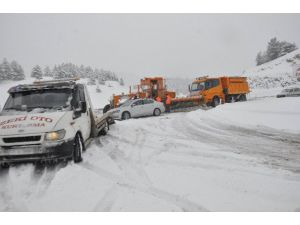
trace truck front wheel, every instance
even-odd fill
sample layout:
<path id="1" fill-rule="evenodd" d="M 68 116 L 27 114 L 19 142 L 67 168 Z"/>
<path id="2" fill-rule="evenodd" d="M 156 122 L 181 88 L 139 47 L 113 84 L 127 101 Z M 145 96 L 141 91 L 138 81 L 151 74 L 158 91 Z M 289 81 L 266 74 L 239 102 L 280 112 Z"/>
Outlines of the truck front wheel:
<path id="1" fill-rule="evenodd" d="M 100 135 L 104 135 L 103 136 L 107 134 L 109 129 L 109 124 L 107 120 L 105 123 L 105 127 L 100 131 Z"/>
<path id="2" fill-rule="evenodd" d="M 212 101 L 212 107 L 215 107 L 220 104 L 220 101 L 219 97 L 215 96 Z"/>
<path id="3" fill-rule="evenodd" d="M 75 163 L 78 163 L 82 161 L 82 153 L 84 149 L 84 145 L 81 135 L 78 133 L 77 132 L 74 142 L 73 159 Z"/>

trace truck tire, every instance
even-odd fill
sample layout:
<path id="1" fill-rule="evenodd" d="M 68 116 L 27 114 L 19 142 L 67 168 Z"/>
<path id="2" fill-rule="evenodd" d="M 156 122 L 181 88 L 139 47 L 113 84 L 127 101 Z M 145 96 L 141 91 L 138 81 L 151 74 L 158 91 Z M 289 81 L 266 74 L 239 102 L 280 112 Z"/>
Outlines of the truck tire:
<path id="1" fill-rule="evenodd" d="M 246 95 L 244 94 L 243 93 L 240 97 L 240 101 L 247 101 Z"/>
<path id="2" fill-rule="evenodd" d="M 212 101 L 212 105 L 211 103 L 212 107 L 215 107 L 220 104 L 220 100 L 219 97 L 215 96 Z"/>
<path id="3" fill-rule="evenodd" d="M 2 168 L 0 169 L 8 169 L 9 168 L 9 164 L 7 163 L 1 163 L 0 167 Z"/>
<path id="4" fill-rule="evenodd" d="M 105 136 L 108 132 L 109 128 L 109 124 L 107 120 L 105 123 L 105 127 L 100 131 L 100 135 Z"/>
<path id="5" fill-rule="evenodd" d="M 153 112 L 153 115 L 156 116 L 160 116 L 161 112 L 162 111 L 158 108 L 155 108 Z"/>
<path id="6" fill-rule="evenodd" d="M 131 116 L 129 112 L 128 111 L 124 111 L 126 112 L 123 112 L 122 116 L 122 120 L 127 120 L 131 118 Z"/>
<path id="7" fill-rule="evenodd" d="M 110 104 L 107 104 L 103 109 L 103 113 L 105 113 L 111 109 L 111 108 Z"/>
<path id="8" fill-rule="evenodd" d="M 81 135 L 78 133 L 77 133 L 74 140 L 74 146 L 73 155 L 73 159 L 75 163 L 78 163 L 82 161 L 82 153 L 84 150 L 84 145 Z"/>

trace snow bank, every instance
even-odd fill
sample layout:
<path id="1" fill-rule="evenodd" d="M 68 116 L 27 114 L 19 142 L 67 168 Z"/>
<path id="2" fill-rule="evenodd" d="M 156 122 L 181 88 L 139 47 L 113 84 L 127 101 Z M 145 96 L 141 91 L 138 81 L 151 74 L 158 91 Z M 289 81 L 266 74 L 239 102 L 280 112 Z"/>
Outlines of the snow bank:
<path id="1" fill-rule="evenodd" d="M 275 129 L 287 132 L 300 133 L 300 97 L 274 98 L 269 98 L 257 99 L 252 101 L 244 102 L 239 102 L 231 104 L 230 103 L 222 105 L 213 109 L 206 111 L 199 110 L 191 113 L 191 116 L 197 117 L 201 117 L 202 120 L 209 119 L 217 119 L 221 121 L 230 125 L 241 126 L 250 126 L 254 129 L 261 127 L 266 127 Z"/>

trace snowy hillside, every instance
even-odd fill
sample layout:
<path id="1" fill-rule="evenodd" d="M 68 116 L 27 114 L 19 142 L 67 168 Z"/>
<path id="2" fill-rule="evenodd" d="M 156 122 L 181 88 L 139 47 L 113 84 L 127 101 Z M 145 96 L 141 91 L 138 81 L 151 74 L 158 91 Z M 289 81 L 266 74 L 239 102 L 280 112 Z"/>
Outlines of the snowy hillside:
<path id="1" fill-rule="evenodd" d="M 300 68 L 300 48 L 286 55 L 264 64 L 249 69 L 244 71 L 243 75 L 248 77 L 249 83 L 252 89 L 257 88 L 269 88 L 284 87 L 297 84 L 297 80 L 294 74 L 295 68 Z"/>
<path id="2" fill-rule="evenodd" d="M 102 108 L 107 104 L 109 103 L 109 100 L 113 94 L 121 94 L 122 92 L 127 93 L 128 93 L 129 88 L 125 86 L 121 86 L 118 82 L 114 81 L 107 81 L 106 80 L 105 85 L 99 85 L 100 90 L 101 88 L 101 93 L 97 93 L 96 90 L 97 86 L 95 85 L 89 85 L 87 86 L 93 103 L 94 108 Z M 19 82 L 9 81 L 5 81 L 1 83 L 0 84 L 1 95 L 0 96 L 0 106 L 3 107 L 8 96 L 7 90 L 11 87 L 20 84 L 29 84 L 31 83 L 35 80 L 31 78 L 27 78 L 26 80 L 18 81 Z M 80 83 L 87 83 L 89 79 L 82 79 L 81 78 Z"/>

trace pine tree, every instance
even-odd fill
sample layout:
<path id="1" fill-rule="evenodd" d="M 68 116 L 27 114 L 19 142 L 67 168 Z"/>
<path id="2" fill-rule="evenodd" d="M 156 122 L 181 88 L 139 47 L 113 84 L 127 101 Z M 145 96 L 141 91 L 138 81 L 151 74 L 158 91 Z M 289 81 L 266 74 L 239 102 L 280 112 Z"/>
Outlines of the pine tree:
<path id="1" fill-rule="evenodd" d="M 122 77 L 119 82 L 121 86 L 124 86 L 124 81 Z"/>
<path id="2" fill-rule="evenodd" d="M 19 66 L 18 64 L 18 73 L 19 71 L 18 75 L 19 73 L 18 80 L 24 80 L 25 78 L 25 74 L 23 69 L 20 64 Z"/>
<path id="3" fill-rule="evenodd" d="M 10 80 L 11 78 L 11 68 L 9 63 L 6 58 L 4 58 L 2 64 L 1 63 L 0 68 L 1 80 Z"/>
<path id="4" fill-rule="evenodd" d="M 44 76 L 47 77 L 53 77 L 53 75 L 49 67 L 50 66 L 46 66 L 44 70 Z"/>
<path id="5" fill-rule="evenodd" d="M 41 68 L 39 65 L 37 65 L 32 69 L 31 76 L 32 77 L 38 79 L 42 79 L 43 76 Z"/>
<path id="6" fill-rule="evenodd" d="M 276 37 L 275 37 L 273 38 L 272 38 L 268 44 L 267 50 L 266 52 L 269 59 L 269 61 L 273 60 L 279 57 L 280 55 L 281 49 L 281 45 L 279 41 L 278 42 Z"/>
<path id="7" fill-rule="evenodd" d="M 11 64 L 11 79 L 16 81 L 19 80 L 23 80 L 25 77 L 23 68 L 15 61 L 12 61 Z"/>

